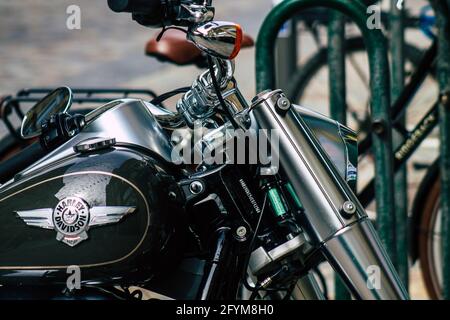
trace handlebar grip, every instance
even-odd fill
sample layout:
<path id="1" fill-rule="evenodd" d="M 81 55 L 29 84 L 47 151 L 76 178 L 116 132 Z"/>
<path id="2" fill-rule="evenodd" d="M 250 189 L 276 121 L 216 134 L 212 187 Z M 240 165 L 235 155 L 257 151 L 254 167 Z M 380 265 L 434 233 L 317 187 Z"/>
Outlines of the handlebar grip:
<path id="1" fill-rule="evenodd" d="M 11 158 L 0 163 L 0 183 L 4 183 L 15 176 L 19 172 L 21 171 L 47 154 L 49 152 L 45 151 L 39 142 L 35 142 L 18 153 Z"/>
<path id="2" fill-rule="evenodd" d="M 108 0 L 108 5 L 111 10 L 118 13 L 123 12 L 138 14 L 149 14 L 157 12 L 162 10 L 161 0 Z"/>

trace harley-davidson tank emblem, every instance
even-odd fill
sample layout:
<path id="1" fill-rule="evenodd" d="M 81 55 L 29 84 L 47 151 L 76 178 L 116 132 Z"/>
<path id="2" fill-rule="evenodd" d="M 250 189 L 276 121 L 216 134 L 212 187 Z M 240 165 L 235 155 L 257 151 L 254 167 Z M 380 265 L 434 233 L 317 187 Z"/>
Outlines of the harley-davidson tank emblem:
<path id="1" fill-rule="evenodd" d="M 125 216 L 135 211 L 135 207 L 123 206 L 96 206 L 90 208 L 84 200 L 78 197 L 66 197 L 59 202 L 54 209 L 49 208 L 21 211 L 16 211 L 17 215 L 28 225 L 48 229 L 55 229 L 57 233 L 56 239 L 72 247 L 84 240 L 88 238 L 87 230 L 91 227 L 104 225 L 119 222 Z"/>

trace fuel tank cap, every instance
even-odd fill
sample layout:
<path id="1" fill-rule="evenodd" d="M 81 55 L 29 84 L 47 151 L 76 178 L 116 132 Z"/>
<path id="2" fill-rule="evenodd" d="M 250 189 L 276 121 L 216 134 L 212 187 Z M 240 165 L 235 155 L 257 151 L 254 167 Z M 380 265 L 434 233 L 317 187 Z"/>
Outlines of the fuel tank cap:
<path id="1" fill-rule="evenodd" d="M 114 138 L 94 137 L 96 138 L 90 138 L 82 141 L 73 147 L 74 151 L 80 153 L 85 153 L 99 150 L 108 148 L 114 146 L 116 143 L 116 139 Z"/>

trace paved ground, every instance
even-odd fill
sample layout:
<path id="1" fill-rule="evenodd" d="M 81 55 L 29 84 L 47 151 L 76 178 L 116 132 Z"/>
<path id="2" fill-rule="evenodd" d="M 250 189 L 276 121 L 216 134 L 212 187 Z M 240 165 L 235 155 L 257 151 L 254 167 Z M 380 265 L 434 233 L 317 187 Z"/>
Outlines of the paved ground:
<path id="1" fill-rule="evenodd" d="M 19 1 L 3 0 L 0 4 L 0 95 L 15 92 L 21 88 L 37 86 L 54 87 L 62 85 L 88 87 L 117 87 L 122 86 L 144 88 L 150 88 L 160 93 L 179 87 L 189 85 L 200 71 L 193 67 L 178 67 L 161 63 L 147 57 L 143 54 L 145 42 L 158 31 L 145 28 L 133 22 L 128 14 L 114 14 L 107 8 L 106 1 L 74 0 L 23 0 Z M 217 18 L 239 22 L 250 35 L 255 36 L 264 17 L 270 9 L 270 0 L 229 0 L 216 2 Z M 255 95 L 254 78 L 254 49 L 249 49 L 242 52 L 236 62 L 236 77 L 245 96 L 250 99 Z M 324 70 L 303 103 L 325 113 L 328 99 L 327 92 L 327 74 Z M 414 110 L 409 113 L 408 120 L 410 125 L 424 109 L 435 98 L 435 85 L 429 80 L 414 102 Z M 364 88 L 356 86 L 358 75 L 350 70 L 348 78 L 349 91 L 348 98 L 354 105 L 364 105 L 367 98 Z M 81 30 L 67 30 L 66 25 L 66 7 L 72 4 L 80 5 L 81 11 Z M 413 298 L 426 298 L 417 263 L 412 270 L 410 285 Z M 413 160 L 428 163 L 432 160 L 436 153 L 438 142 L 431 138 Z M 423 172 L 414 171 L 410 166 L 409 194 L 412 199 Z M 418 32 L 408 32 L 407 40 L 420 47 L 426 47 L 429 42 Z M 302 34 L 302 58 L 306 56 L 314 48 L 312 39 Z M 368 169 L 362 170 L 361 181 L 365 181 L 372 171 Z M 415 0 L 412 10 L 417 11 L 424 1 Z M 355 58 L 364 61 L 364 56 L 360 55 Z M 0 127 L 0 135 L 5 132 L 5 128 Z M 362 164 L 360 169 L 367 167 Z"/>
<path id="2" fill-rule="evenodd" d="M 0 2 L 0 81 L 1 85 L 0 93 L 8 93 L 23 87 L 38 86 L 54 86 L 64 84 L 75 86 L 112 86 L 125 85 L 139 77 L 155 77 L 169 67 L 144 56 L 143 52 L 146 41 L 157 31 L 143 27 L 132 21 L 129 14 L 115 14 L 108 9 L 105 1 L 76 0 L 46 1 L 23 0 L 19 2 L 10 0 Z M 229 19 L 240 23 L 249 34 L 256 35 L 257 31 L 262 19 L 269 9 L 270 0 L 245 1 L 229 0 L 217 2 L 217 19 Z M 66 25 L 66 8 L 73 3 L 81 7 L 81 30 L 67 30 Z M 167 88 L 173 88 L 172 84 Z"/>

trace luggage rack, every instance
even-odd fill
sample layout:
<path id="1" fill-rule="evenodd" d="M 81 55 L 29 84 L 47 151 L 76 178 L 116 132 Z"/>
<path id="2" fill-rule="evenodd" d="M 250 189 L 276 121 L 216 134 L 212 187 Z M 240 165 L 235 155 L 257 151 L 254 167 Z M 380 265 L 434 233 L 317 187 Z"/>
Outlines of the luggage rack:
<path id="1" fill-rule="evenodd" d="M 33 105 L 41 100 L 47 94 L 54 90 L 54 88 L 29 88 L 18 91 L 15 95 L 11 95 L 0 98 L 0 118 L 5 125 L 13 139 L 19 142 L 23 140 L 12 121 L 15 117 L 22 120 L 26 111 Z M 85 109 L 91 109 L 97 105 L 104 104 L 116 99 L 133 98 L 139 98 L 145 100 L 151 100 L 157 97 L 156 93 L 151 90 L 143 89 L 111 88 L 72 88 L 73 96 L 73 104 L 77 109 L 81 111 L 79 106 L 88 104 Z"/>

